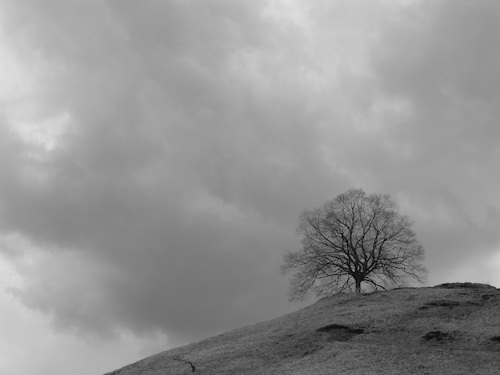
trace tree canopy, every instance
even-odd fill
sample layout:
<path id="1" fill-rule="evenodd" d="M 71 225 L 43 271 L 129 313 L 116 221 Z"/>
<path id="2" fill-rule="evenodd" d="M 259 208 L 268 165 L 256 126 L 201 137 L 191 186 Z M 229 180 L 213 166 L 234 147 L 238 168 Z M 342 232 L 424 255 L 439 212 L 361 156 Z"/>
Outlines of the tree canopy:
<path id="1" fill-rule="evenodd" d="M 422 263 L 424 255 L 424 249 L 417 240 L 415 232 L 411 228 L 413 224 L 409 217 L 398 214 L 398 205 L 387 195 L 374 194 L 368 195 L 361 189 L 352 189 L 325 203 L 322 207 L 304 211 L 300 214 L 297 232 L 301 240 L 301 248 L 296 251 L 290 251 L 285 255 L 281 270 L 283 274 L 292 273 L 289 292 L 290 300 L 301 300 L 311 291 L 320 297 L 343 291 L 354 290 L 359 293 L 363 290 L 362 285 L 366 284 L 370 290 L 385 289 L 404 286 L 410 278 L 418 282 L 425 282 L 426 270 Z"/>

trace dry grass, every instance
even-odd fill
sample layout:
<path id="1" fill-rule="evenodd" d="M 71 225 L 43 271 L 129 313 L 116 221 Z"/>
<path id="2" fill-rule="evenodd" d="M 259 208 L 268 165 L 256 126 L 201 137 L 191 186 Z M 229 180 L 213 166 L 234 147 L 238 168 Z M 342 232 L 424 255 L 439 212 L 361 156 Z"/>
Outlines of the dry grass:
<path id="1" fill-rule="evenodd" d="M 195 374 L 299 374 L 303 375 L 340 374 L 360 375 L 365 374 L 433 374 L 452 375 L 467 374 L 500 375 L 500 290 L 490 286 L 463 283 L 459 284 L 447 284 L 432 288 L 409 288 L 361 295 L 341 294 L 323 299 L 306 308 L 272 320 L 236 330 L 195 343 L 158 354 L 108 374 L 117 375 L 189 374 L 193 372 L 189 365 L 174 358 L 182 358 L 196 365 Z"/>

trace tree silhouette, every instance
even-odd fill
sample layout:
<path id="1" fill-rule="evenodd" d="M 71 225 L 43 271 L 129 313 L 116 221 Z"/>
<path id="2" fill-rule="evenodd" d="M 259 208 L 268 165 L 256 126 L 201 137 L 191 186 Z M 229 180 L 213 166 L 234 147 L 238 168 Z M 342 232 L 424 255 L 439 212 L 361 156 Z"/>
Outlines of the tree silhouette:
<path id="1" fill-rule="evenodd" d="M 411 228 L 413 222 L 406 216 L 399 215 L 396 203 L 392 201 L 389 195 L 367 194 L 362 189 L 352 189 L 325 203 L 322 207 L 311 210 L 305 210 L 300 214 L 297 232 L 301 239 L 301 249 L 297 251 L 289 251 L 285 256 L 281 270 L 283 274 L 293 273 L 290 281 L 289 300 L 302 300 L 311 290 L 318 296 L 326 296 L 334 293 L 354 289 L 359 294 L 362 290 L 361 286 L 364 282 L 373 290 L 405 285 L 408 277 L 422 283 L 425 279 L 426 270 L 422 263 L 424 251 Z"/>

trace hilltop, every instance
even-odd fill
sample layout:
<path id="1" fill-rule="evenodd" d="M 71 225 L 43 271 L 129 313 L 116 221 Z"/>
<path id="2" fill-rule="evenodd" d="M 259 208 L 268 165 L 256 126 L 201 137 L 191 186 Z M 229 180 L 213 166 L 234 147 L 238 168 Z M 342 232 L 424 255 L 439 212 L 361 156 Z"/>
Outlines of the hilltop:
<path id="1" fill-rule="evenodd" d="M 105 375 L 135 375 L 190 374 L 203 374 L 225 375 L 230 374 L 349 374 L 353 375 L 370 374 L 400 375 L 405 374 L 429 374 L 452 375 L 465 374 L 498 375 L 500 371 L 500 289 L 484 284 L 462 283 L 450 283 L 433 287 L 396 289 L 388 291 L 360 294 L 339 294 L 322 299 L 301 310 L 264 322 L 242 328 L 195 343 L 163 352 Z"/>

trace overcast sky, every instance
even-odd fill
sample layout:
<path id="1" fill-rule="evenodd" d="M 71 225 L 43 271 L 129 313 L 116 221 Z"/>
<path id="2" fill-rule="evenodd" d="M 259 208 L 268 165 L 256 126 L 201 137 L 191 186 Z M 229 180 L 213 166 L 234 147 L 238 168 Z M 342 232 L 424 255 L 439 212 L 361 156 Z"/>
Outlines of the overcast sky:
<path id="1" fill-rule="evenodd" d="M 300 246 L 295 233 L 298 215 L 351 188 L 362 188 L 368 193 L 388 193 L 413 220 L 418 238 L 426 250 L 429 284 L 467 280 L 500 286 L 500 3 L 495 0 L 445 1 L 219 0 L 0 0 L 0 375 L 98 375 L 163 350 L 298 309 L 303 305 L 287 302 L 287 280 L 278 273 L 284 253 Z"/>

